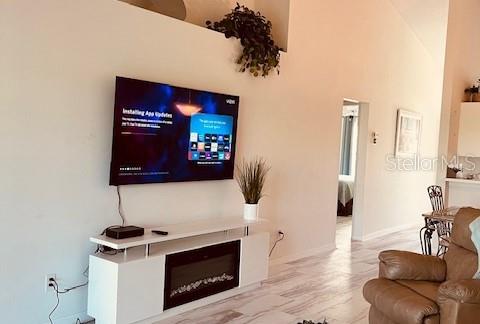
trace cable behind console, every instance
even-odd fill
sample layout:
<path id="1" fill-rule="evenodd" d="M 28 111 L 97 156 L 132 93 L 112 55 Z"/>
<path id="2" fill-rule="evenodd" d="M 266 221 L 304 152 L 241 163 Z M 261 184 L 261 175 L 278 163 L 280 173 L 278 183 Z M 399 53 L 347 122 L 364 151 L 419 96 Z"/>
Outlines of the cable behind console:
<path id="1" fill-rule="evenodd" d="M 118 212 L 122 220 L 122 226 L 123 228 L 126 224 L 126 220 L 123 209 L 122 203 L 122 199 L 120 189 L 120 185 L 117 186 L 118 205 Z"/>

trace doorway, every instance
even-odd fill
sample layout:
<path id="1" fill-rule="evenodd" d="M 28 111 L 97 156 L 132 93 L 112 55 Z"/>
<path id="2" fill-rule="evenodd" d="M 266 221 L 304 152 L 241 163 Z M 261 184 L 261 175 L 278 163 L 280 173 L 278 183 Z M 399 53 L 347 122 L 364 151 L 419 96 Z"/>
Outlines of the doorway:
<path id="1" fill-rule="evenodd" d="M 368 104 L 362 103 L 358 101 L 349 99 L 343 99 L 341 122 L 341 133 L 338 183 L 336 240 L 337 246 L 346 245 L 350 245 L 351 240 L 361 240 L 363 235 L 363 228 L 361 220 L 363 201 L 363 177 L 365 165 L 367 143 L 368 139 Z"/>

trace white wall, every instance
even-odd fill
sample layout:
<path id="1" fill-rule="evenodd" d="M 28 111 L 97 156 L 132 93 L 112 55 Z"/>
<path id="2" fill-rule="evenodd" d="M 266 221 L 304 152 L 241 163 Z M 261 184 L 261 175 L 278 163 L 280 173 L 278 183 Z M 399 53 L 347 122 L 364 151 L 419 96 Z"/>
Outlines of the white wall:
<path id="1" fill-rule="evenodd" d="M 272 37 L 276 44 L 280 47 L 285 51 L 289 50 L 288 49 L 289 22 L 290 8 L 290 0 L 255 0 L 254 5 L 256 10 L 261 12 L 272 24 Z"/>
<path id="2" fill-rule="evenodd" d="M 465 97 L 464 90 L 469 87 L 480 78 L 480 38 L 474 36 L 479 27 L 478 22 L 478 16 L 480 13 L 480 2 L 476 0 L 450 0 L 445 67 L 444 83 L 443 87 L 442 116 L 440 140 L 439 155 L 445 155 L 450 157 L 456 154 L 457 150 L 459 119 L 460 121 L 460 106 Z M 445 177 L 446 173 L 446 169 L 440 169 L 438 176 L 439 180 Z"/>
<path id="3" fill-rule="evenodd" d="M 66 0 L 5 0 L 0 7 L 0 109 L 2 116 L 0 131 L 0 211 L 2 226 L 0 313 L 5 323 L 45 323 L 55 297 L 44 294 L 44 275 L 55 272 L 64 286 L 81 282 L 88 255 L 94 248 L 88 241 L 89 236 L 118 221 L 115 189 L 107 186 L 112 132 L 114 77 L 118 75 L 240 95 L 241 99 L 238 140 L 239 157 L 259 154 L 268 159 L 272 168 L 261 213 L 271 220 L 270 230 L 284 229 L 286 237 L 274 254 L 275 258 L 321 248 L 334 242 L 341 113 L 343 97 L 370 102 L 369 127 L 381 134 L 378 145 L 367 147 L 364 236 L 388 228 L 415 222 L 427 204 L 424 188 L 434 180 L 434 172 L 389 172 L 385 170 L 385 155 L 393 153 L 396 109 L 400 107 L 420 111 L 424 117 L 421 151 L 424 155 L 436 155 L 440 107 L 441 76 L 430 56 L 387 0 L 307 0 L 293 2 L 290 9 L 289 52 L 282 55 L 281 74 L 263 79 L 237 73 L 234 63 L 239 44 L 212 31 L 133 7 L 115 0 L 82 1 Z M 125 209 L 129 222 L 145 226 L 241 214 L 242 200 L 234 181 L 132 186 L 123 188 Z M 63 317 L 84 311 L 86 307 L 86 290 L 79 290 L 63 296 L 56 316 Z"/>
<path id="4" fill-rule="evenodd" d="M 394 6 L 399 12 L 406 22 L 412 29 L 421 42 L 423 43 L 427 50 L 438 64 L 444 65 L 445 55 L 445 49 L 447 33 L 446 32 L 447 28 L 449 5 L 450 0 L 390 0 Z"/>

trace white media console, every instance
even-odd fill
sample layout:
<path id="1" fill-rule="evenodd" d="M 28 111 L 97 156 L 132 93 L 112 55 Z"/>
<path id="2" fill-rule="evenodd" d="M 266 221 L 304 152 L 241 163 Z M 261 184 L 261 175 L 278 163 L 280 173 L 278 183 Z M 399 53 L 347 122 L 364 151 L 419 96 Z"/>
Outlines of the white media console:
<path id="1" fill-rule="evenodd" d="M 116 255 L 110 255 L 98 253 L 89 257 L 88 314 L 95 318 L 97 324 L 150 324 L 181 313 L 243 292 L 259 286 L 268 276 L 269 232 L 249 232 L 249 227 L 262 221 L 248 221 L 241 218 L 229 219 L 213 219 L 185 224 L 174 225 L 145 230 L 145 236 L 121 240 L 110 239 L 104 236 L 91 237 L 90 242 L 110 247 L 118 251 Z M 168 236 L 161 236 L 150 232 L 155 229 L 169 232 Z M 196 295 L 200 294 L 200 298 L 190 300 Z M 183 285 L 181 280 L 188 280 Z"/>

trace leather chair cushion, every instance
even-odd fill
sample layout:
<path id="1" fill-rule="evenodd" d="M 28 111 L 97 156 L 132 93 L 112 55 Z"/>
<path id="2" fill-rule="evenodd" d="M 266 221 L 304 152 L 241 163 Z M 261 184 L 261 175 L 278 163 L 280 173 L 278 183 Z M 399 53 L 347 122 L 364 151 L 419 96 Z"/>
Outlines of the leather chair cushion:
<path id="1" fill-rule="evenodd" d="M 475 274 L 477 270 L 478 264 L 478 255 L 475 253 L 469 250 L 454 244 L 451 244 L 447 252 L 444 257 L 444 259 L 447 265 L 447 280 L 453 280 L 472 279 Z"/>
<path id="2" fill-rule="evenodd" d="M 379 255 L 380 264 L 379 267 L 379 277 L 394 280 L 423 280 L 443 282 L 446 276 L 446 265 L 445 261 L 437 257 L 418 254 L 413 252 L 389 250 L 390 251 L 382 251 Z"/>
<path id="3" fill-rule="evenodd" d="M 392 321 L 378 309 L 372 306 L 369 311 L 369 323 L 372 324 L 398 324 Z"/>
<path id="4" fill-rule="evenodd" d="M 388 318 L 395 323 L 404 324 L 424 324 L 424 320 L 439 315 L 439 307 L 434 301 L 417 293 L 411 289 L 396 282 L 386 279 L 381 278 L 371 280 L 365 284 L 363 292 L 366 300 L 374 307 L 380 310 L 384 314 L 388 314 Z"/>
<path id="5" fill-rule="evenodd" d="M 468 280 L 447 281 L 440 285 L 439 290 L 439 300 L 443 301 L 443 299 L 451 299 L 461 303 L 467 303 L 474 304 L 478 305 L 480 311 L 480 280 L 472 279 L 466 279 Z"/>
<path id="6" fill-rule="evenodd" d="M 471 232 L 469 226 L 474 220 L 480 216 L 480 209 L 468 208 L 461 208 L 458 212 L 455 217 L 454 225 L 452 230 L 452 234 L 451 238 L 453 243 L 470 251 L 476 253 L 477 251 L 473 242 L 471 239 Z"/>
<path id="7" fill-rule="evenodd" d="M 401 323 L 396 323 L 391 320 L 379 310 L 374 307 L 371 307 L 369 313 L 369 323 L 372 324 L 399 324 Z M 440 316 L 438 315 L 433 315 L 424 319 L 424 320 L 423 324 L 440 324 Z"/>
<path id="8" fill-rule="evenodd" d="M 404 286 L 408 287 L 409 288 L 419 294 L 429 299 L 434 302 L 437 302 L 437 300 L 439 289 L 441 283 L 437 282 L 424 281 L 408 280 L 398 280 L 397 282 Z"/>

